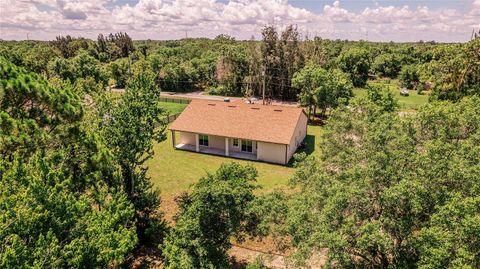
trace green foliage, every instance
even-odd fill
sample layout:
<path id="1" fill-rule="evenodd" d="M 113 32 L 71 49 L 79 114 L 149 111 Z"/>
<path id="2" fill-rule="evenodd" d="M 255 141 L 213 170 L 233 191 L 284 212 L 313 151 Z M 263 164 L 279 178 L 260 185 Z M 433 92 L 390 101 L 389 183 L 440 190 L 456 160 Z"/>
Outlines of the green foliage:
<path id="1" fill-rule="evenodd" d="M 168 268 L 228 268 L 228 259 L 227 252 L 231 246 L 230 240 L 233 236 L 238 242 L 254 228 L 255 217 L 252 218 L 249 208 L 254 200 L 253 190 L 257 188 L 254 182 L 257 176 L 257 171 L 251 166 L 242 166 L 235 163 L 222 164 L 217 171 L 202 178 L 193 187 L 191 193 L 184 193 L 178 200 L 180 211 L 176 218 L 176 224 L 166 239 L 163 248 L 166 263 Z"/>
<path id="2" fill-rule="evenodd" d="M 91 132 L 91 122 L 84 122 L 85 111 L 78 97 L 68 88 L 53 88 L 40 76 L 17 67 L 4 59 L 0 59 L 0 184 L 0 250 L 0 267 L 5 268 L 46 267 L 53 268 L 89 268 L 115 266 L 120 266 L 137 243 L 136 232 L 134 228 L 134 208 L 123 193 L 110 189 L 107 185 L 116 180 L 115 167 L 110 154 L 96 134 Z"/>
<path id="3" fill-rule="evenodd" d="M 129 66 L 128 59 L 119 59 L 109 64 L 109 69 L 111 76 L 115 81 L 117 87 L 124 88 L 126 84 L 128 78 L 128 74 Z"/>
<path id="4" fill-rule="evenodd" d="M 30 73 L 25 70 L 14 65 L 3 58 L 0 58 L 0 105 L 2 122 L 2 143 L 1 148 L 5 148 L 10 150 L 26 146 L 36 146 L 36 142 L 41 142 L 43 136 L 56 130 L 57 126 L 79 120 L 83 114 L 83 110 L 77 97 L 72 92 L 67 89 L 59 89 L 51 87 L 40 75 L 34 73 Z M 46 131 L 41 133 L 37 130 L 41 128 Z M 29 134 L 23 138 L 23 133 Z M 34 135 L 37 138 L 31 140 Z"/>
<path id="5" fill-rule="evenodd" d="M 159 191 L 153 188 L 152 184 L 146 174 L 147 169 L 143 167 L 144 162 L 153 156 L 153 143 L 165 140 L 165 125 L 160 124 L 160 119 L 165 114 L 159 103 L 160 91 L 155 84 L 153 75 L 147 72 L 139 75 L 130 81 L 125 92 L 117 103 L 113 105 L 111 112 L 105 115 L 104 134 L 108 145 L 121 169 L 122 180 L 121 187 L 135 207 L 137 231 L 142 242 L 147 242 L 151 240 L 148 232 L 152 226 L 157 227 L 161 217 L 157 213 L 160 204 Z"/>
<path id="6" fill-rule="evenodd" d="M 71 187 L 73 178 L 66 178 L 64 173 L 55 169 L 52 164 L 42 156 L 38 155 L 30 159 L 29 163 L 24 164 L 22 158 L 2 175 L 2 187 L 0 193 L 0 242 L 2 246 L 0 253 L 0 267 L 5 268 L 41 267 L 60 268 L 72 267 L 79 268 L 106 267 L 110 265 L 119 265 L 123 263 L 126 256 L 136 244 L 136 237 L 135 230 L 129 227 L 133 216 L 133 208 L 124 195 L 116 193 L 110 194 L 104 189 L 99 189 L 95 197 L 86 193 L 78 193 Z"/>
<path id="7" fill-rule="evenodd" d="M 80 51 L 76 57 L 72 58 L 71 64 L 75 67 L 76 73 L 75 78 L 84 78 L 92 77 L 98 83 L 102 83 L 106 85 L 106 77 L 103 70 L 100 66 L 99 61 L 90 55 L 85 51 Z"/>
<path id="8" fill-rule="evenodd" d="M 365 86 L 367 81 L 370 68 L 370 64 L 369 53 L 367 49 L 353 47 L 348 50 L 342 52 L 338 57 L 337 62 L 338 66 L 341 70 L 349 75 L 350 79 L 355 87 L 361 87 Z"/>
<path id="9" fill-rule="evenodd" d="M 420 77 L 419 75 L 417 66 L 413 65 L 407 65 L 402 68 L 402 69 L 399 76 L 399 79 L 402 87 L 404 87 L 408 89 L 416 89 L 420 82 Z"/>
<path id="10" fill-rule="evenodd" d="M 401 67 L 401 63 L 399 57 L 397 56 L 393 53 L 386 53 L 380 55 L 376 57 L 372 64 L 372 68 L 375 73 L 383 77 L 387 77 L 394 78 L 397 76 L 400 71 Z"/>
<path id="11" fill-rule="evenodd" d="M 262 30 L 261 57 L 263 66 L 256 70 L 253 75 L 257 76 L 264 73 L 266 82 L 265 93 L 267 97 L 272 98 L 291 99 L 295 98 L 298 93 L 297 89 L 291 86 L 293 74 L 301 68 L 304 64 L 304 58 L 300 50 L 299 37 L 299 33 L 296 27 L 289 25 L 282 33 L 277 33 L 275 27 L 271 26 L 264 27 Z M 261 81 L 257 81 L 258 85 L 256 93 L 261 97 Z M 253 60 L 258 61 L 258 59 Z"/>
<path id="12" fill-rule="evenodd" d="M 450 51 L 448 56 L 440 58 L 433 67 L 435 78 L 435 85 L 432 96 L 434 99 L 458 101 L 465 96 L 480 95 L 480 36 L 477 36 L 474 40 L 462 45 L 458 50 Z"/>
<path id="13" fill-rule="evenodd" d="M 428 227 L 422 229 L 418 243 L 421 259 L 419 263 L 419 268 L 438 268 L 442 267 L 455 268 L 478 268 L 480 265 L 480 236 L 480 198 L 478 195 L 474 197 L 463 198 L 461 194 L 454 194 L 445 205 L 441 206 L 436 213 L 432 216 Z"/>
<path id="14" fill-rule="evenodd" d="M 69 58 L 75 56 L 77 52 L 78 51 L 82 49 L 87 50 L 91 44 L 90 40 L 83 38 L 75 38 L 68 35 L 64 37 L 62 36 L 57 36 L 55 41 L 52 41 L 52 43 L 62 54 L 64 58 Z"/>
<path id="15" fill-rule="evenodd" d="M 321 249 L 327 249 L 327 266 L 348 267 L 413 267 L 422 266 L 426 268 L 453 267 L 478 268 L 479 253 L 478 248 L 478 204 L 480 160 L 480 115 L 479 98 L 463 98 L 459 103 L 437 102 L 425 105 L 418 114 L 403 119 L 395 113 L 385 112 L 385 108 L 365 99 L 356 100 L 347 107 L 340 107 L 329 118 L 321 145 L 322 155 L 320 159 L 309 157 L 301 163 L 291 184 L 298 192 L 277 196 L 281 199 L 267 199 L 271 209 L 261 211 L 277 236 L 284 235 L 295 250 L 293 257 L 300 264 Z"/>
<path id="16" fill-rule="evenodd" d="M 368 90 L 368 96 L 367 94 L 368 99 L 374 103 L 376 105 L 382 108 L 384 112 L 392 112 L 396 110 L 399 106 L 398 104 L 398 100 L 394 97 L 393 93 L 386 88 L 379 86 L 369 86 L 367 90 Z"/>
<path id="17" fill-rule="evenodd" d="M 328 71 L 320 67 L 312 65 L 308 65 L 293 75 L 292 85 L 297 88 L 301 89 L 299 96 L 300 103 L 304 106 L 309 107 L 309 116 L 311 113 L 311 107 L 313 106 L 314 115 L 318 106 L 321 110 L 323 116 L 328 108 L 334 108 L 342 104 L 347 104 L 352 95 L 351 85 L 348 79 L 341 71 L 337 70 Z"/>

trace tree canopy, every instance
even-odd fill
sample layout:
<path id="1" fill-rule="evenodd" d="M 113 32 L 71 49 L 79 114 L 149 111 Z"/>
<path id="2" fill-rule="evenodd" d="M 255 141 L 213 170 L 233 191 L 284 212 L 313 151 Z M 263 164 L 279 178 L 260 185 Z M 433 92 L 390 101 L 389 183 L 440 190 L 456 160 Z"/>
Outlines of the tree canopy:
<path id="1" fill-rule="evenodd" d="M 284 209 L 267 211 L 276 216 L 263 219 L 273 224 L 273 231 L 280 236 L 285 236 L 295 250 L 295 261 L 301 264 L 314 253 L 324 250 L 327 255 L 327 265 L 345 267 L 420 267 L 424 268 L 455 267 L 475 268 L 479 266 L 478 235 L 479 227 L 478 201 L 480 169 L 479 97 L 462 99 L 458 104 L 447 102 L 434 102 L 422 108 L 417 115 L 404 118 L 367 99 L 356 100 L 348 107 L 341 107 L 333 112 L 328 120 L 321 144 L 322 158 L 309 157 L 301 163 L 291 183 L 299 192 L 266 199 L 265 207 Z"/>

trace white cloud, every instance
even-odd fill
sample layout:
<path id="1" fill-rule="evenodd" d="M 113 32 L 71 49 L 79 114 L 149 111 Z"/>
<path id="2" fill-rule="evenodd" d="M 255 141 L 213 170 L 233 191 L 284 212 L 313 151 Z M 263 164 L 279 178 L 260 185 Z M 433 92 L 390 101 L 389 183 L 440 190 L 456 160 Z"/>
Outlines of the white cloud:
<path id="1" fill-rule="evenodd" d="M 323 15 L 329 20 L 335 22 L 352 22 L 355 20 L 356 16 L 355 14 L 350 12 L 347 10 L 340 7 L 340 2 L 338 1 L 334 1 L 333 6 L 327 5 L 326 4 L 323 10 Z"/>
<path id="2" fill-rule="evenodd" d="M 308 31 L 310 36 L 315 33 L 327 38 L 343 38 L 356 39 L 365 38 L 368 30 L 370 40 L 404 40 L 408 41 L 438 39 L 444 41 L 467 40 L 472 29 L 480 26 L 480 0 L 471 0 L 471 7 L 464 12 L 462 8 L 454 9 L 430 9 L 426 6 L 412 8 L 408 6 L 383 6 L 377 1 L 365 1 L 368 7 L 359 12 L 353 12 L 344 8 L 341 1 L 332 1 L 330 5 L 325 5 L 319 14 L 294 6 L 286 0 L 233 0 L 226 3 L 215 0 L 141 0 L 133 5 L 117 5 L 114 0 L 1 0 L 0 5 L 0 37 L 6 39 L 23 39 L 28 32 L 32 38 L 43 39 L 51 39 L 58 35 L 80 35 L 94 38 L 101 32 L 126 31 L 135 38 L 170 39 L 183 37 L 186 30 L 190 36 L 202 36 L 213 37 L 223 32 L 240 38 L 248 38 L 254 33 L 258 38 L 261 27 L 272 24 L 278 27 L 283 27 L 289 24 L 295 24 L 304 32 Z M 114 8 L 106 8 L 107 4 L 113 4 Z"/>

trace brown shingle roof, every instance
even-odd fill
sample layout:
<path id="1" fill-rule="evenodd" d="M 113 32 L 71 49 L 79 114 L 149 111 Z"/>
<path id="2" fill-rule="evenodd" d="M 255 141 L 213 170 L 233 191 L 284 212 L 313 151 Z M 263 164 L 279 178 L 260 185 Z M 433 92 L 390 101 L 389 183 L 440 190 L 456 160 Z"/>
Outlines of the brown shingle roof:
<path id="1" fill-rule="evenodd" d="M 227 102 L 203 100 L 193 100 L 172 124 L 169 129 L 179 131 L 228 137 L 283 144 L 289 144 L 295 130 L 298 120 L 303 112 L 301 108 L 280 106 L 267 106 L 256 104 L 248 104 L 241 101 L 231 102 Z"/>

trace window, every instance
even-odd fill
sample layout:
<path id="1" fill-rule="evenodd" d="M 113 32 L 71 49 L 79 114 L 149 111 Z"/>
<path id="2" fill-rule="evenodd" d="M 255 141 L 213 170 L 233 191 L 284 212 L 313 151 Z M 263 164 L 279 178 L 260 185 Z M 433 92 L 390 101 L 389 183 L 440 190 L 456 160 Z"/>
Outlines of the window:
<path id="1" fill-rule="evenodd" d="M 238 147 L 239 143 L 238 139 L 233 139 L 233 146 Z"/>
<path id="2" fill-rule="evenodd" d="M 202 146 L 208 146 L 209 144 L 208 135 L 199 135 L 199 144 Z"/>
<path id="3" fill-rule="evenodd" d="M 252 141 L 248 140 L 242 140 L 242 146 L 241 150 L 245 152 L 252 152 Z"/>

